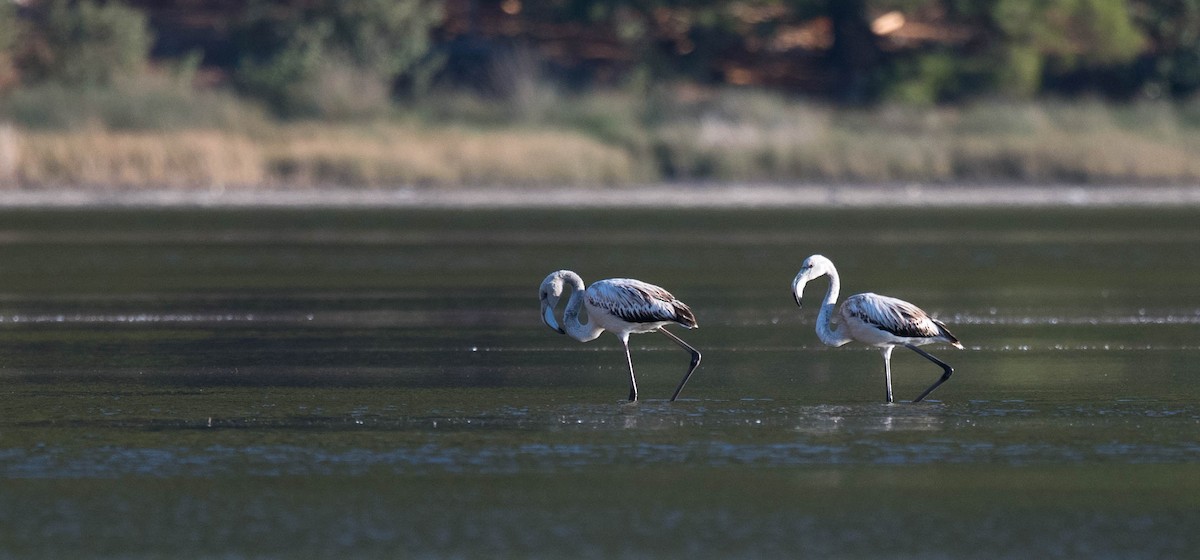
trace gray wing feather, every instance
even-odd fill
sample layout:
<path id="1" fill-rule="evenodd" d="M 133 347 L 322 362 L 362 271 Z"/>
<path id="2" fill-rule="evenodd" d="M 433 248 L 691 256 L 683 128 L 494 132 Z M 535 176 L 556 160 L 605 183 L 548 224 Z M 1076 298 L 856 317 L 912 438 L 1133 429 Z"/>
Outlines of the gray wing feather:
<path id="1" fill-rule="evenodd" d="M 659 286 L 632 279 L 610 279 L 596 282 L 589 287 L 586 295 L 588 304 L 605 311 L 627 322 L 636 323 L 677 322 L 688 328 L 696 326 L 696 320 L 690 308 L 667 291 Z"/>
<path id="2" fill-rule="evenodd" d="M 916 306 L 903 300 L 871 293 L 864 293 L 847 298 L 844 305 L 847 314 L 875 327 L 901 337 L 922 338 L 944 337 L 953 341 L 957 341 L 940 322 L 933 319 L 925 312 Z"/>

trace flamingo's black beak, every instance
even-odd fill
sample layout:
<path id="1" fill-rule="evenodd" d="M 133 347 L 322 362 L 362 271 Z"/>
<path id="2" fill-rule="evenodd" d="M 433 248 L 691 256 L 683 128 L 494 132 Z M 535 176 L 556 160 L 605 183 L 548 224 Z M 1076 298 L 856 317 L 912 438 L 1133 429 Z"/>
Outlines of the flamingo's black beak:
<path id="1" fill-rule="evenodd" d="M 564 328 L 561 327 L 554 316 L 554 308 L 546 302 L 542 302 L 542 318 L 546 325 L 560 334 L 566 334 Z"/>
<path id="2" fill-rule="evenodd" d="M 793 281 L 792 290 L 795 302 L 799 307 L 803 308 L 802 299 L 803 290 L 809 279 L 804 276 L 808 269 L 802 269 L 797 275 Z"/>

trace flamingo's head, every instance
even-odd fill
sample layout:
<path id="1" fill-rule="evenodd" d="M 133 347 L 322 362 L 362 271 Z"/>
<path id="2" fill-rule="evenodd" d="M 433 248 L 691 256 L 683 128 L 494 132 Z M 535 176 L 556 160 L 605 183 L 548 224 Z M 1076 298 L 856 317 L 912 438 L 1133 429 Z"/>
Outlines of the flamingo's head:
<path id="1" fill-rule="evenodd" d="M 818 254 L 809 257 L 804 260 L 799 271 L 793 281 L 793 292 L 794 298 L 798 306 L 802 307 L 802 296 L 805 285 L 810 281 L 829 273 L 833 268 L 832 262 L 827 258 Z"/>
<path id="2" fill-rule="evenodd" d="M 565 334 L 565 330 L 560 326 L 553 313 L 564 291 L 564 278 L 569 271 L 560 270 L 552 273 L 545 278 L 541 285 L 539 294 L 542 318 L 546 325 L 561 334 Z"/>

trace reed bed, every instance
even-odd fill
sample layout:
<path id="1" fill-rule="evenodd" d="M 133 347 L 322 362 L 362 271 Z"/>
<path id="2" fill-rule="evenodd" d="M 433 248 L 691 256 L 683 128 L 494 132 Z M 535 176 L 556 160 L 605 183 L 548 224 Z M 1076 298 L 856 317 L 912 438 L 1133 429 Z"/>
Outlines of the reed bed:
<path id="1" fill-rule="evenodd" d="M 9 127 L 0 130 L 0 188 L 51 188 L 69 186 L 133 188 L 276 188 L 329 186 L 373 187 L 401 185 L 560 184 L 622 184 L 650 179 L 631 154 L 578 133 L 548 130 L 473 131 L 456 129 L 430 130 L 407 126 L 329 126 L 299 125 L 282 127 L 262 136 L 220 131 L 114 131 L 99 129 L 56 131 L 24 131 Z"/>
<path id="2" fill-rule="evenodd" d="M 617 184 L 649 179 L 649 175 L 641 171 L 633 155 L 577 132 L 554 130 L 470 130 L 459 127 L 428 129 L 419 127 L 378 125 L 361 128 L 333 128 L 311 125 L 286 128 L 264 147 L 264 161 L 273 182 L 278 184 L 375 186 L 386 185 L 579 184 L 589 183 Z"/>
<path id="3" fill-rule="evenodd" d="M 395 116 L 359 123 L 267 123 L 248 127 L 170 128 L 129 131 L 99 124 L 61 129 L 32 129 L 0 124 L 0 187 L 29 189 L 84 185 L 127 188 L 300 188 L 332 185 L 369 188 L 408 185 L 439 187 L 502 185 L 620 185 L 669 180 L 759 181 L 914 182 L 1193 183 L 1200 180 L 1200 110 L 1193 106 L 1151 103 L 1121 106 L 1098 103 L 984 103 L 948 108 L 885 107 L 867 110 L 840 110 L 763 94 L 724 93 L 702 99 L 669 104 L 654 98 L 592 97 L 577 101 L 559 99 L 535 118 L 504 118 L 499 108 L 481 120 Z"/>
<path id="4" fill-rule="evenodd" d="M 887 182 L 909 181 L 930 182 L 990 181 L 1067 183 L 1189 183 L 1200 180 L 1200 131 L 1188 107 L 1159 104 L 1116 106 L 1097 103 L 984 103 L 961 107 L 935 108 L 885 107 L 869 110 L 834 111 L 778 101 L 773 104 L 757 99 L 746 102 L 756 107 L 739 111 L 736 100 L 667 122 L 654 133 L 668 171 L 676 177 L 705 177 L 720 180 Z"/>
<path id="5" fill-rule="evenodd" d="M 176 131 L 134 132 L 94 129 L 60 132 L 22 132 L 9 129 L 8 133 L 0 136 L 0 151 L 12 154 L 6 159 L 14 166 L 3 173 L 9 186 L 36 187 L 82 185 L 128 187 L 203 187 L 262 184 L 267 178 L 262 165 L 259 146 L 248 138 L 234 134 L 212 131 Z"/>

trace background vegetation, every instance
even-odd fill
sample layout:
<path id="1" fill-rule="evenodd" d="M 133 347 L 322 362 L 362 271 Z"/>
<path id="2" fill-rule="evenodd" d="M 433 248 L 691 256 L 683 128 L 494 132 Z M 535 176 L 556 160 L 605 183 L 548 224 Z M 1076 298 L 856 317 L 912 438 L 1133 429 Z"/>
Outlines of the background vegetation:
<path id="1" fill-rule="evenodd" d="M 911 181 L 1194 182 L 1200 172 L 1200 0 L 1157 2 L 1126 0 L 550 0 L 256 0 L 170 1 L 31 0 L 0 3 L 0 184 L 8 188 L 70 185 L 203 187 L 339 185 L 620 184 L 663 180 L 812 181 Z"/>

